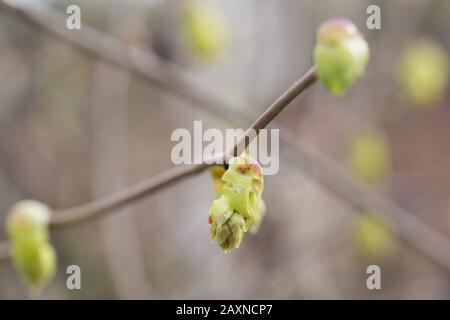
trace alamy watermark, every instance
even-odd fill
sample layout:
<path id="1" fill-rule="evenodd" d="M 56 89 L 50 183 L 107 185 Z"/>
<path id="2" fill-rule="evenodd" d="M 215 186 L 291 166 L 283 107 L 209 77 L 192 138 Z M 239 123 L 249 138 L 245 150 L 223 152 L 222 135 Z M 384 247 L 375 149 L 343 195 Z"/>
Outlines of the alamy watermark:
<path id="1" fill-rule="evenodd" d="M 366 270 L 366 273 L 370 275 L 367 279 L 366 281 L 366 285 L 369 290 L 373 290 L 375 289 L 380 290 L 381 288 L 381 270 L 379 266 L 377 265 L 369 265 Z"/>
<path id="2" fill-rule="evenodd" d="M 194 121 L 192 134 L 188 129 L 182 128 L 175 129 L 172 133 L 171 137 L 171 141 L 176 143 L 173 147 L 171 153 L 171 160 L 175 165 L 188 164 L 199 164 L 203 163 L 210 164 L 223 164 L 223 156 L 233 148 L 245 135 L 244 129 L 226 129 L 224 132 L 215 128 L 209 128 L 204 130 L 202 121 Z M 250 130 L 247 135 L 248 139 L 251 141 L 247 150 L 249 155 L 260 163 L 265 175 L 273 175 L 277 173 L 279 169 L 279 129 L 261 129 L 258 133 L 254 130 Z M 236 151 L 239 156 L 244 150 L 243 145 Z"/>
<path id="3" fill-rule="evenodd" d="M 81 10 L 79 6 L 77 5 L 69 5 L 66 9 L 66 13 L 68 14 L 68 18 L 66 20 L 66 25 L 67 29 L 72 30 L 80 30 L 81 28 Z"/>
<path id="4" fill-rule="evenodd" d="M 72 4 L 66 8 L 66 12 L 68 16 L 66 20 L 66 25 L 67 29 L 72 30 L 81 30 L 81 8 L 77 5 Z M 381 30 L 381 10 L 378 5 L 372 4 L 367 7 L 366 12 L 369 15 L 366 21 L 366 25 L 369 30 Z"/>

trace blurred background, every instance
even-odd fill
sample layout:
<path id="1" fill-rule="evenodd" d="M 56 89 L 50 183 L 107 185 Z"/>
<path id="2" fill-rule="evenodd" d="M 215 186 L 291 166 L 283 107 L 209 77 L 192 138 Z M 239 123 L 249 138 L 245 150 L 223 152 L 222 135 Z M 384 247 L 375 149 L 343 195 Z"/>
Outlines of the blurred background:
<path id="1" fill-rule="evenodd" d="M 74 37 L 81 36 L 93 27 L 121 41 L 131 48 L 140 48 L 162 66 L 160 70 L 180 70 L 185 80 L 219 101 L 220 116 L 211 111 L 211 102 L 201 106 L 174 91 L 107 63 L 6 10 L 0 10 L 0 239 L 7 239 L 4 222 L 11 206 L 20 199 L 38 199 L 57 209 L 75 206 L 114 192 L 172 167 L 170 135 L 175 128 L 193 129 L 193 120 L 204 120 L 204 126 L 223 129 L 247 126 L 277 97 L 312 65 L 315 32 L 322 21 L 332 17 L 347 17 L 355 23 L 370 45 L 371 57 L 366 73 L 342 98 L 334 98 L 318 83 L 294 101 L 271 125 L 301 144 L 313 147 L 353 177 L 402 207 L 450 242 L 450 112 L 448 88 L 448 53 L 450 49 L 449 0 L 347 1 L 208 0 L 205 9 L 196 13 L 212 21 L 206 35 L 192 27 L 192 16 L 186 13 L 195 1 L 163 0 L 20 1 L 33 10 L 66 16 L 66 7 L 74 3 L 81 8 L 82 30 L 72 30 Z M 266 177 L 264 197 L 268 210 L 258 235 L 248 235 L 238 250 L 225 255 L 209 238 L 207 215 L 214 196 L 209 172 L 193 176 L 99 220 L 53 231 L 51 240 L 58 254 L 58 271 L 39 298 L 76 299 L 104 298 L 119 299 L 349 299 L 450 298 L 450 270 L 398 238 L 389 212 L 357 207 L 315 178 L 290 144 L 280 143 L 280 173 Z M 8 259 L 0 260 L 0 299 L 29 298 L 27 289 Z M 82 290 L 66 289 L 66 267 L 73 264 L 81 267 Z M 381 290 L 368 290 L 366 268 L 373 264 L 381 266 Z M 374 4 L 381 8 L 381 29 L 369 30 L 366 25 L 368 6 Z M 435 254 L 450 255 L 435 248 Z"/>

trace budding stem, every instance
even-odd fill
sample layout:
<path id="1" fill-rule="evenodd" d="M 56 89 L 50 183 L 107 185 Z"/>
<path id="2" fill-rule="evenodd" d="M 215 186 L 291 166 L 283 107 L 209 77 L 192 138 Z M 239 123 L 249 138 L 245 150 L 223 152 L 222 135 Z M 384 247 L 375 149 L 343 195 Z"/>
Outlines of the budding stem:
<path id="1" fill-rule="evenodd" d="M 96 218 L 132 202 L 138 200 L 174 183 L 192 175 L 199 173 L 207 169 L 211 165 L 204 163 L 188 166 L 178 166 L 158 174 L 142 182 L 105 197 L 96 200 L 92 202 L 68 209 L 54 211 L 51 218 L 50 224 L 50 228 L 58 228 L 70 226 Z M 255 136 L 250 134 L 254 130 L 257 136 L 260 130 L 264 128 L 288 105 L 301 93 L 311 85 L 316 82 L 315 67 L 312 67 L 288 89 L 260 116 L 257 119 L 245 133 L 241 140 L 235 145 L 233 149 L 222 158 L 225 164 L 241 147 L 247 148 Z M 9 256 L 9 245 L 5 242 L 0 242 L 0 259 Z"/>
<path id="2" fill-rule="evenodd" d="M 205 163 L 188 166 L 179 166 L 168 170 L 138 184 L 105 197 L 83 205 L 65 210 L 57 211 L 52 216 L 50 225 L 52 228 L 70 225 L 86 221 L 100 216 L 107 212 L 133 202 L 189 176 L 202 172 L 210 166 Z M 225 163 L 230 158 L 243 146 L 247 148 L 252 139 L 250 133 L 253 129 L 258 136 L 260 130 L 264 128 L 288 105 L 301 93 L 316 81 L 315 68 L 312 67 L 275 101 L 250 127 L 242 138 L 229 153 L 222 157 Z"/>

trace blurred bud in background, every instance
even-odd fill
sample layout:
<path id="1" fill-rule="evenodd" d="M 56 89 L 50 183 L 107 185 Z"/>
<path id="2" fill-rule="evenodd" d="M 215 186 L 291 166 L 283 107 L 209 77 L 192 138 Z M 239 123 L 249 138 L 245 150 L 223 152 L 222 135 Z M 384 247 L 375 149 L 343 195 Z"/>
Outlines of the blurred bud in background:
<path id="1" fill-rule="evenodd" d="M 209 213 L 209 219 L 211 240 L 219 245 L 224 252 L 229 252 L 230 250 L 239 248 L 242 240 L 248 229 L 245 218 L 232 208 L 225 197 L 221 197 L 214 201 Z"/>
<path id="2" fill-rule="evenodd" d="M 56 267 L 56 255 L 52 246 L 49 241 L 49 233 L 48 226 L 50 221 L 51 209 L 46 205 L 37 201 L 31 200 L 26 200 L 18 203 L 12 208 L 8 214 L 7 221 L 7 229 L 10 239 L 10 243 L 11 257 L 15 267 L 28 286 L 31 295 L 37 295 L 54 275 Z"/>
<path id="3" fill-rule="evenodd" d="M 429 39 L 420 39 L 412 43 L 404 52 L 401 58 L 398 71 L 398 80 L 403 93 L 413 105 L 423 108 L 427 108 L 431 106 L 442 99 L 448 83 L 448 77 L 449 69 L 448 56 L 445 50 L 437 43 Z"/>
<path id="4" fill-rule="evenodd" d="M 28 239 L 24 241 L 19 240 L 12 243 L 11 254 L 15 268 L 17 269 L 28 286 L 32 296 L 38 295 L 53 276 L 56 269 L 56 254 L 52 246 L 48 241 L 44 241 L 41 239 Z"/>
<path id="5" fill-rule="evenodd" d="M 229 39 L 229 30 L 224 18 L 219 8 L 211 1 L 192 0 L 194 1 L 188 1 L 184 10 L 183 21 L 184 36 L 189 47 L 195 55 L 203 58 L 212 59 L 218 56 L 227 47 Z"/>
<path id="6" fill-rule="evenodd" d="M 40 202 L 33 200 L 25 200 L 17 203 L 10 210 L 7 217 L 7 230 L 10 237 L 14 239 L 29 237 L 34 237 L 38 234 L 45 234 L 50 220 L 51 210 L 48 206 Z"/>
<path id="7" fill-rule="evenodd" d="M 391 155 L 390 146 L 387 137 L 379 130 L 372 128 L 367 128 L 354 136 L 350 144 L 349 157 L 349 164 L 354 174 L 364 181 L 371 183 L 377 182 L 388 176 L 390 172 L 391 160 Z"/>
<path id="8" fill-rule="evenodd" d="M 355 248 L 360 256 L 367 259 L 377 259 L 389 257 L 393 252 L 395 247 L 395 241 L 392 228 L 387 220 L 382 216 L 375 212 L 364 212 L 355 218 L 353 226 L 353 232 Z"/>

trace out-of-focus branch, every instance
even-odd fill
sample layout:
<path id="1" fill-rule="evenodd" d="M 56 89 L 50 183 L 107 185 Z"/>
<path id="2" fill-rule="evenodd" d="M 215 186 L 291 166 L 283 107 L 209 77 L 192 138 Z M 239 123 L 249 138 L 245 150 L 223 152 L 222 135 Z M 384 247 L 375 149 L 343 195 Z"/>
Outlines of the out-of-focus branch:
<path id="1" fill-rule="evenodd" d="M 10 254 L 9 244 L 10 243 L 6 241 L 2 241 L 1 243 L 0 241 L 0 262 L 1 260 L 1 259 L 8 258 Z"/>
<path id="2" fill-rule="evenodd" d="M 349 173 L 348 171 L 318 149 L 312 144 L 299 141 L 297 137 L 290 132 L 285 130 L 283 133 L 283 141 L 295 151 L 291 155 L 290 159 L 298 159 L 298 163 L 304 167 L 305 173 L 313 177 L 324 186 L 325 186 L 334 194 L 345 200 L 356 208 L 355 213 L 361 213 L 367 209 L 374 210 L 379 214 L 384 216 L 389 220 L 393 222 L 393 227 L 400 240 L 414 249 L 428 257 L 447 272 L 450 272 L 450 244 L 447 238 L 411 213 L 380 193 L 372 187 L 360 181 Z M 290 152 L 289 148 L 285 148 L 288 153 Z"/>
<path id="3" fill-rule="evenodd" d="M 199 105 L 206 103 L 220 106 L 225 111 L 228 104 L 217 101 L 216 97 L 207 93 L 201 85 L 196 84 L 191 75 L 173 64 L 163 61 L 157 56 L 139 48 L 130 46 L 115 38 L 84 23 L 81 30 L 70 30 L 66 28 L 66 16 L 59 11 L 37 1 L 31 5 L 25 5 L 9 0 L 0 0 L 0 10 L 12 14 L 21 20 L 35 27 L 42 29 L 95 58 L 103 60 L 155 84 L 162 86 L 181 97 Z"/>
<path id="4" fill-rule="evenodd" d="M 0 0 L 0 9 L 7 11 L 35 26 L 42 28 L 95 57 L 104 60 L 169 89 L 173 92 L 232 122 L 242 123 L 242 119 L 250 119 L 241 110 L 209 93 L 195 83 L 190 75 L 177 67 L 161 61 L 157 56 L 136 48 L 131 48 L 117 40 L 84 24 L 81 31 L 70 31 L 65 28 L 65 16 L 50 8 L 42 6 L 32 10 L 18 5 L 8 0 Z M 297 158 L 304 167 L 306 172 L 316 178 L 334 193 L 360 209 L 371 209 L 387 216 L 394 221 L 398 235 L 410 245 L 419 250 L 450 272 L 450 244 L 448 240 L 406 210 L 379 194 L 376 190 L 353 178 L 350 174 L 331 159 L 309 144 L 300 142 L 286 130 L 277 125 L 282 130 L 281 141 L 292 147 L 285 152 L 292 152 L 293 158 Z M 202 171 L 203 167 L 199 165 L 187 168 L 180 167 L 172 169 L 120 193 L 96 201 L 88 205 L 62 211 L 54 219 L 52 226 L 58 226 L 86 220 L 94 212 L 101 214 L 118 206 L 142 197 L 184 177 Z M 0 245 L 0 257 L 6 251 Z"/>

